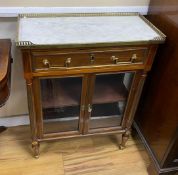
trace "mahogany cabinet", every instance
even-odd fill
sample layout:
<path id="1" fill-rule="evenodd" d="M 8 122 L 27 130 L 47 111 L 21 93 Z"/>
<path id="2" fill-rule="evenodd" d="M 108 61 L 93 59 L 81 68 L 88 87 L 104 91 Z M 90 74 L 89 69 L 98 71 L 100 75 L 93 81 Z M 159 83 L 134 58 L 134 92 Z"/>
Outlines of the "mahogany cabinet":
<path id="1" fill-rule="evenodd" d="M 8 98 L 10 94 L 10 89 L 11 71 L 11 64 L 12 60 L 11 55 L 11 43 L 10 39 L 0 39 L 0 107 L 2 107 L 4 105 Z M 4 131 L 6 128 L 4 126 L 0 126 L 0 132 Z"/>
<path id="2" fill-rule="evenodd" d="M 148 18 L 151 22 L 162 30 L 166 34 L 167 38 L 166 43 L 159 48 L 156 57 L 155 62 L 146 82 L 143 95 L 140 103 L 138 112 L 136 116 L 136 127 L 146 146 L 151 156 L 153 164 L 149 168 L 150 175 L 159 174 L 161 175 L 178 174 L 178 106 L 178 39 L 178 1 L 174 0 L 151 0 L 149 9 Z"/>
<path id="3" fill-rule="evenodd" d="M 44 141 L 65 138 L 99 134 L 118 134 L 122 138 L 118 148 L 124 148 L 129 135 L 134 115 L 147 73 L 150 69 L 159 43 L 163 43 L 165 39 L 165 35 L 148 22 L 146 19 L 138 14 L 118 14 L 57 14 L 49 16 L 41 15 L 21 15 L 19 19 L 19 35 L 17 45 L 21 48 L 23 59 L 24 69 L 24 73 L 27 85 L 27 89 L 30 119 L 32 135 L 32 145 L 35 157 L 39 157 L 39 142 Z M 123 26 L 133 24 L 133 18 L 138 24 L 134 29 L 135 36 L 128 33 L 123 33 Z M 49 24 L 52 26 L 49 30 L 43 27 Z M 145 32 L 145 36 L 141 36 L 138 31 Z M 114 26 L 108 28 L 107 21 Z M 35 30 L 29 29 L 31 25 Z M 113 31 L 118 31 L 117 36 Z M 128 20 L 128 24 L 125 24 L 125 20 Z M 128 31 L 133 32 L 129 28 Z M 54 34 L 57 30 L 58 34 Z M 147 28 L 144 30 L 140 29 Z"/>
<path id="4" fill-rule="evenodd" d="M 11 41 L 8 39 L 0 39 L 0 108 L 6 102 L 9 96 L 10 92 L 10 84 L 11 62 L 12 62 L 11 55 Z"/>

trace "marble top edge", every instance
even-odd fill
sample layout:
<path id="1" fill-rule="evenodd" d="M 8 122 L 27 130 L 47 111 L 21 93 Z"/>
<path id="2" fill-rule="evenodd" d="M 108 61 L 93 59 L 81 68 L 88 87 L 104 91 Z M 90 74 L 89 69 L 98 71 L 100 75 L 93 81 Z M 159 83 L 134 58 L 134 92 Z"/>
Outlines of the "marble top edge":
<path id="1" fill-rule="evenodd" d="M 124 42 L 118 42 L 102 43 L 80 43 L 70 44 L 72 43 L 66 44 L 62 44 L 58 43 L 54 44 L 35 44 L 30 41 L 17 41 L 15 42 L 17 47 L 26 48 L 70 48 L 87 47 L 100 47 L 123 46 L 135 45 L 135 46 L 139 45 L 156 44 L 161 44 L 165 42 L 165 38 L 164 40 L 156 40 L 144 41 L 140 41 Z"/>
<path id="2" fill-rule="evenodd" d="M 138 12 L 99 12 L 95 13 L 29 13 L 19 14 L 18 17 L 21 18 L 33 18 L 50 17 L 76 17 L 93 16 L 138 16 L 141 14 Z"/>
<path id="3" fill-rule="evenodd" d="M 125 17 L 123 16 L 131 16 L 140 20 L 144 23 L 145 27 L 150 27 L 150 28 L 154 34 L 151 38 L 147 38 L 146 41 L 143 37 L 139 40 L 137 37 L 134 41 L 132 40 L 127 41 L 129 42 L 122 40 L 115 40 L 112 38 L 114 40 L 109 40 L 109 42 L 106 42 L 102 40 L 92 41 L 88 40 L 87 42 L 79 40 L 74 39 L 73 41 L 77 41 L 75 42 L 70 42 L 70 40 L 67 41 L 67 40 L 62 43 L 58 42 L 60 40 L 50 43 L 44 43 L 32 42 L 35 40 L 29 40 L 28 36 L 26 39 L 28 40 L 25 40 L 19 37 L 19 32 L 21 35 L 21 31 L 19 27 L 18 33 L 18 37 L 16 41 L 16 45 L 20 47 L 43 47 L 47 46 L 52 47 L 76 47 L 81 46 L 79 47 L 85 46 L 83 47 L 92 46 L 107 46 L 111 45 L 115 46 L 124 45 L 128 45 L 133 44 L 131 45 L 146 44 L 157 44 L 164 43 L 166 36 L 150 22 L 143 16 L 138 13 L 132 12 L 123 12 L 117 13 L 119 12 L 112 12 L 114 13 L 108 12 L 110 13 L 71 13 L 59 14 L 61 13 L 53 14 L 20 14 L 19 16 L 19 20 L 18 25 L 20 25 L 21 19 L 26 21 L 25 18 L 28 18 L 32 20 L 31 18 L 36 18 L 35 20 L 39 19 L 37 18 L 45 17 L 46 19 L 52 17 L 54 18 L 53 20 L 54 22 L 55 17 L 57 17 L 56 21 L 57 20 L 61 18 L 60 17 L 97 17 L 95 18 L 102 16 L 107 18 L 120 16 Z M 66 38 L 67 35 L 62 36 Z"/>

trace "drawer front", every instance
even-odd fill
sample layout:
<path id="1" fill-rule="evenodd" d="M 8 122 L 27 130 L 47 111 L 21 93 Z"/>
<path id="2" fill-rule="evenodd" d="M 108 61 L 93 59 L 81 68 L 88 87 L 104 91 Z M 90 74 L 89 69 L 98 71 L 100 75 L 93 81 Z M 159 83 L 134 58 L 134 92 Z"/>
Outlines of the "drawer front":
<path id="1" fill-rule="evenodd" d="M 102 52 L 93 52 L 92 54 L 94 58 L 93 65 L 114 65 L 131 64 L 142 64 L 144 63 L 148 53 L 147 49 L 141 49 L 137 50 L 133 49 L 128 50 L 130 49 L 126 50 L 120 50 L 112 51 L 114 50 Z"/>
<path id="2" fill-rule="evenodd" d="M 140 49 L 136 49 L 108 50 L 92 50 L 88 52 L 80 51 L 82 52 L 66 53 L 61 53 L 57 52 L 53 53 L 52 52 L 46 53 L 48 52 L 33 53 L 32 58 L 32 62 L 33 70 L 38 71 L 49 70 L 53 70 L 57 69 L 59 70 L 63 70 L 71 68 L 91 67 L 104 66 L 119 66 L 125 64 L 131 65 L 132 64 L 144 64 L 148 54 L 148 49 L 146 48 L 138 48 Z"/>
<path id="3" fill-rule="evenodd" d="M 86 66 L 90 65 L 90 60 L 86 58 L 88 58 L 88 54 L 84 53 L 73 53 L 75 54 L 69 53 L 71 54 L 41 54 L 33 56 L 32 62 L 33 68 L 33 70 L 51 70 L 58 69 L 63 70 L 67 68 L 77 67 Z"/>

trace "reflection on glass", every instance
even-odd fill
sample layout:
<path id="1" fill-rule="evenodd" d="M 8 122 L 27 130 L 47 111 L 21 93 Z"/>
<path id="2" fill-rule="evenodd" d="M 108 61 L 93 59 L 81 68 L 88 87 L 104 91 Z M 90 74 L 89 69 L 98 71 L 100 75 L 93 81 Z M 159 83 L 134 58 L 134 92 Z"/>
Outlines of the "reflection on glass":
<path id="1" fill-rule="evenodd" d="M 71 77 L 67 78 L 60 78 L 46 79 L 42 79 L 40 80 L 41 88 L 42 103 L 43 121 L 43 127 L 44 133 L 52 133 L 59 132 L 74 131 L 78 130 L 79 125 L 80 105 L 81 92 L 82 84 L 82 78 L 80 77 Z"/>
<path id="2" fill-rule="evenodd" d="M 111 127 L 116 127 L 121 125 L 122 117 L 123 117 L 127 101 L 128 96 L 130 89 L 134 73 L 121 73 L 117 74 L 102 74 L 96 75 L 95 86 L 94 93 L 92 101 L 92 109 L 91 118 L 89 126 L 90 129 L 100 128 Z"/>

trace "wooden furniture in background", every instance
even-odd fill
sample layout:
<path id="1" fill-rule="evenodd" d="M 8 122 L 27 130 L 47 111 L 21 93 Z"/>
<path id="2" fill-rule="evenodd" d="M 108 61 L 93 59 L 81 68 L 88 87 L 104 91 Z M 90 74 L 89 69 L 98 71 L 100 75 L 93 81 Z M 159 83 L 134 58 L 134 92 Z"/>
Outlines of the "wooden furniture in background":
<path id="1" fill-rule="evenodd" d="M 11 41 L 8 39 L 0 39 L 0 107 L 2 107 L 4 105 L 8 98 L 10 93 L 10 80 L 11 74 L 10 76 L 11 70 L 11 61 L 12 63 L 11 54 Z M 0 132 L 1 132 L 6 129 L 5 128 L 4 126 L 0 126 Z"/>
<path id="2" fill-rule="evenodd" d="M 158 44 L 164 42 L 165 36 L 142 16 L 127 13 L 123 14 L 108 14 L 57 14 L 48 16 L 42 15 L 20 15 L 19 24 L 19 36 L 17 45 L 21 47 L 23 57 L 24 73 L 27 84 L 27 88 L 30 118 L 32 134 L 32 145 L 35 157 L 39 157 L 39 143 L 43 141 L 65 138 L 102 134 L 118 134 L 121 138 L 120 148 L 124 148 L 130 134 L 130 130 L 135 112 L 147 73 L 151 68 Z M 125 31 L 122 26 L 127 27 L 128 33 L 124 33 Z M 35 30 L 30 29 L 30 26 L 35 27 Z M 50 29 L 45 27 L 51 24 Z M 145 36 L 140 34 L 145 32 Z M 132 24 L 132 30 L 129 29 Z M 107 26 L 112 23 L 112 26 Z"/>
<path id="3" fill-rule="evenodd" d="M 153 24 L 161 29 L 167 36 L 167 40 L 165 44 L 160 47 L 157 53 L 154 65 L 152 70 L 149 75 L 148 79 L 145 85 L 144 95 L 143 95 L 136 118 L 136 127 L 139 133 L 150 153 L 154 163 L 152 165 L 149 170 L 151 175 L 161 175 L 174 174 L 178 173 L 178 1 L 174 0 L 151 0 L 149 9 L 148 18 Z"/>

